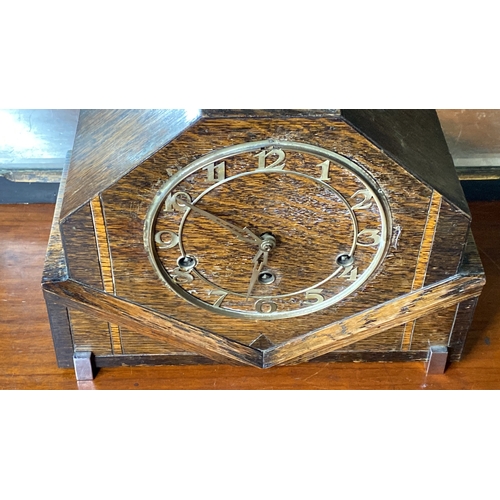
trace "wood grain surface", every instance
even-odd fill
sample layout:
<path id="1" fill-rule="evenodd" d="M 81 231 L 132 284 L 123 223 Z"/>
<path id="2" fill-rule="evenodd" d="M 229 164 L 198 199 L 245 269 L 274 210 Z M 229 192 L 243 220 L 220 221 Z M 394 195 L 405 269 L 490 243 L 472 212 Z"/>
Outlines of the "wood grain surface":
<path id="1" fill-rule="evenodd" d="M 450 363 L 444 375 L 426 375 L 423 362 L 359 363 L 332 363 L 318 362 L 272 368 L 265 370 L 249 367 L 240 367 L 211 364 L 191 366 L 135 367 L 101 368 L 93 382 L 80 384 L 80 388 L 111 389 L 384 389 L 500 389 L 500 311 L 498 307 L 500 282 L 500 202 L 472 202 L 470 206 L 472 214 L 472 229 L 486 273 L 487 283 L 479 300 L 471 328 L 467 336 L 462 361 Z M 53 213 L 54 205 L 1 205 L 0 210 L 0 224 L 2 235 L 0 242 L 0 353 L 0 389 L 79 389 L 73 370 L 57 368 L 47 313 L 40 286 L 40 282 Z M 459 320 L 457 315 L 456 333 L 460 335 Z M 469 300 L 463 307 L 471 308 L 474 304 Z"/>

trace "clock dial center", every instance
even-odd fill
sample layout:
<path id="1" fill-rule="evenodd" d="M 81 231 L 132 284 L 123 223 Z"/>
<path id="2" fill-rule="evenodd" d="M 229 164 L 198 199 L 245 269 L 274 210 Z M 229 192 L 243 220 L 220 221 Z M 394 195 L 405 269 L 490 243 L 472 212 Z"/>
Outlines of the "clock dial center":
<path id="1" fill-rule="evenodd" d="M 332 250 L 337 256 L 347 245 L 352 246 L 354 242 L 354 225 L 349 208 L 337 193 L 317 180 L 289 171 L 257 172 L 236 177 L 218 185 L 192 203 L 197 210 L 192 209 L 186 215 L 181 226 L 182 244 L 185 253 L 196 256 L 199 263 L 196 268 L 202 276 L 223 289 L 258 297 L 287 294 L 311 287 L 325 278 L 325 269 L 333 269 Z M 270 283 L 264 283 L 257 279 L 260 272 L 268 269 L 274 273 L 275 279 Z M 257 239 L 238 238 L 234 231 L 236 227 L 255 235 L 260 241 L 256 249 Z M 269 197 L 269 184 L 279 186 L 280 198 Z M 206 217 L 207 212 L 214 217 Z"/>

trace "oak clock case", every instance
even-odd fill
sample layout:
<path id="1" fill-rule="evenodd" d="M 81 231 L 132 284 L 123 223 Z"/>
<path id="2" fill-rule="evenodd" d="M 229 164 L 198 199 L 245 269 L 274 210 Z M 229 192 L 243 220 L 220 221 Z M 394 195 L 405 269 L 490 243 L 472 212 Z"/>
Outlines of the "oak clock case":
<path id="1" fill-rule="evenodd" d="M 73 367 L 75 353 L 92 353 L 98 366 L 225 363 L 263 368 L 312 361 L 389 361 L 428 360 L 430 345 L 447 349 L 450 361 L 459 359 L 485 277 L 470 232 L 470 215 L 434 111 L 363 110 L 189 111 L 181 110 L 82 110 L 72 157 L 63 177 L 45 267 L 43 285 L 59 367 Z"/>

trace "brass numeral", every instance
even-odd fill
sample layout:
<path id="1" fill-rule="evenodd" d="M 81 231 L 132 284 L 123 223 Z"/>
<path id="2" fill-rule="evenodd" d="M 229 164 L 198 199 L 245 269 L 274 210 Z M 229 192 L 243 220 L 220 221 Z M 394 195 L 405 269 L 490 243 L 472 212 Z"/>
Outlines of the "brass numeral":
<path id="1" fill-rule="evenodd" d="M 191 202 L 191 198 L 188 193 L 182 192 L 177 192 L 173 194 L 169 194 L 165 200 L 164 205 L 164 211 L 169 212 L 181 211 L 185 211 L 186 207 L 182 205 L 182 200 L 183 198 L 190 202 Z M 181 205 L 177 200 L 180 198 Z"/>
<path id="2" fill-rule="evenodd" d="M 345 268 L 343 272 L 338 277 L 347 278 L 347 281 L 355 282 L 358 277 L 358 269 L 357 267 L 353 267 L 353 265 L 350 265 Z"/>
<path id="3" fill-rule="evenodd" d="M 184 284 L 191 283 L 194 279 L 194 277 L 189 273 L 191 272 L 183 271 L 178 267 L 171 272 L 172 278 L 175 283 Z"/>
<path id="4" fill-rule="evenodd" d="M 255 308 L 257 312 L 267 314 L 275 312 L 277 309 L 277 304 L 274 302 L 268 299 L 259 299 L 255 304 Z"/>
<path id="5" fill-rule="evenodd" d="M 225 179 L 226 178 L 225 161 L 217 164 L 213 163 L 204 168 L 207 170 L 207 182 L 212 183 L 216 183 Z"/>
<path id="6" fill-rule="evenodd" d="M 369 229 L 365 229 L 358 234 L 356 244 L 360 246 L 375 246 L 379 245 L 381 241 L 381 237 L 379 233 L 379 230 Z M 365 243 L 360 242 L 359 239 L 360 236 L 365 237 L 361 239 L 368 240 L 372 240 L 371 242 Z"/>
<path id="7" fill-rule="evenodd" d="M 319 179 L 322 180 L 331 180 L 329 177 L 330 160 L 325 160 L 325 161 L 315 166 L 317 167 L 321 167 L 321 175 Z"/>
<path id="8" fill-rule="evenodd" d="M 214 290 L 210 292 L 210 295 L 219 295 L 219 297 L 217 299 L 213 304 L 214 307 L 219 308 L 220 308 L 222 303 L 228 294 L 228 292 L 225 292 L 221 290 Z"/>
<path id="9" fill-rule="evenodd" d="M 312 304 L 324 302 L 324 298 L 321 294 L 323 290 L 324 289 L 313 289 L 306 292 L 306 300 L 311 301 L 313 302 L 308 302 L 308 304 Z"/>
<path id="10" fill-rule="evenodd" d="M 159 249 L 169 249 L 175 247 L 179 242 L 179 238 L 177 234 L 171 231 L 166 230 L 160 231 L 155 234 L 155 241 Z M 170 241 L 163 241 L 163 235 L 167 235 L 165 234 L 169 235 Z"/>
<path id="11" fill-rule="evenodd" d="M 267 169 L 282 170 L 285 165 L 285 152 L 281 149 L 273 149 L 269 151 L 264 150 L 255 155 L 258 159 L 258 165 L 257 169 Z M 278 158 L 268 165 L 266 165 L 266 161 L 267 157 L 271 156 L 275 156 L 276 154 Z"/>
<path id="12" fill-rule="evenodd" d="M 362 201 L 359 202 L 352 207 L 352 210 L 361 210 L 370 208 L 372 206 L 372 202 L 369 200 L 372 200 L 373 196 L 371 192 L 367 189 L 363 189 L 356 191 L 350 198 L 363 197 Z"/>

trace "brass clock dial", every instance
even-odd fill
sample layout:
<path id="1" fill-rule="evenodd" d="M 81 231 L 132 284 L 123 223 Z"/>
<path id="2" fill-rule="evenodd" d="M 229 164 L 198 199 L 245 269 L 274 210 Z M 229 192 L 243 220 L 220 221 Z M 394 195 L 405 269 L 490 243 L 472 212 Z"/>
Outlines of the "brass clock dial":
<path id="1" fill-rule="evenodd" d="M 334 152 L 309 144 L 288 141 L 268 140 L 235 145 L 214 151 L 185 166 L 167 180 L 154 199 L 147 214 L 144 233 L 145 246 L 152 264 L 161 280 L 177 294 L 194 305 L 219 314 L 239 318 L 265 320 L 288 318 L 312 313 L 330 307 L 360 288 L 379 267 L 387 251 L 391 226 L 388 205 L 382 192 L 372 177 L 360 165 Z"/>

